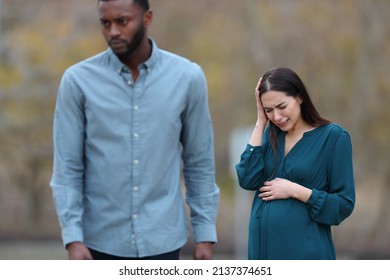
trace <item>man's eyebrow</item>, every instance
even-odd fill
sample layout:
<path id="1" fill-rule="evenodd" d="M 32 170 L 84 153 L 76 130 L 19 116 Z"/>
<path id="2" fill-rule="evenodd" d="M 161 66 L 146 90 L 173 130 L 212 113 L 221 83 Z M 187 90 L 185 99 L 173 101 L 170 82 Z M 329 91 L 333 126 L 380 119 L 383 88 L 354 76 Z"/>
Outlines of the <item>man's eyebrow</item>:
<path id="1" fill-rule="evenodd" d="M 125 19 L 129 19 L 132 17 L 129 15 L 122 15 L 118 16 L 112 19 L 114 21 Z M 103 17 L 99 18 L 99 21 L 107 21 L 111 20 L 108 18 Z"/>

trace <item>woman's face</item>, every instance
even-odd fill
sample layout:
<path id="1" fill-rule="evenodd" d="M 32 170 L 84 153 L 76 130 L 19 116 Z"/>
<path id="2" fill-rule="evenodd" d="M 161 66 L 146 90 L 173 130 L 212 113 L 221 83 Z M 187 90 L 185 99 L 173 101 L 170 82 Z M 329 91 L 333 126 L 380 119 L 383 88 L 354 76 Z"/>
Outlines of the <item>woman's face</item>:
<path id="1" fill-rule="evenodd" d="M 283 131 L 287 131 L 294 130 L 304 125 L 304 122 L 301 116 L 301 107 L 302 101 L 300 97 L 295 97 L 286 95 L 286 93 L 279 91 L 267 91 L 261 95 L 261 101 L 268 119 Z"/>

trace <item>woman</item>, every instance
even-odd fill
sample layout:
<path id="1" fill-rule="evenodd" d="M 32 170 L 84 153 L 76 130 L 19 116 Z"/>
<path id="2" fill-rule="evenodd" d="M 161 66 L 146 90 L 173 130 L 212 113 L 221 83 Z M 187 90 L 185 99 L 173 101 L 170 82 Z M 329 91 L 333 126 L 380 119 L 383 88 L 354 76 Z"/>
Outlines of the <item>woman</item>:
<path id="1" fill-rule="evenodd" d="M 250 217 L 249 228 L 248 259 L 336 259 L 334 244 L 332 239 L 331 226 L 338 225 L 352 213 L 355 202 L 355 190 L 350 136 L 344 128 L 321 117 L 314 106 L 303 83 L 297 74 L 287 67 L 268 70 L 259 80 L 256 89 L 257 113 L 257 121 L 248 145 L 242 155 L 241 160 L 236 166 L 239 183 L 243 189 L 255 191 Z"/>

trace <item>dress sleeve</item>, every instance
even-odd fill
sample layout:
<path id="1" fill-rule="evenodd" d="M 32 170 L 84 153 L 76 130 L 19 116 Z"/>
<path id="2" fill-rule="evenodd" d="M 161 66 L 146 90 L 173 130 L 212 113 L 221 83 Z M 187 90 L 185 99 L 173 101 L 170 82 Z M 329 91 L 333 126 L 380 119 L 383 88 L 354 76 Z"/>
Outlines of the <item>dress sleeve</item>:
<path id="1" fill-rule="evenodd" d="M 318 222 L 329 225 L 338 225 L 351 214 L 354 208 L 355 200 L 355 188 L 352 155 L 352 148 L 350 136 L 345 130 L 341 130 L 341 132 L 336 140 L 332 154 L 327 165 L 328 171 L 327 175 L 328 179 L 328 190 L 327 192 L 314 189 L 307 203 L 311 217 Z"/>
<path id="2" fill-rule="evenodd" d="M 245 151 L 242 153 L 240 161 L 236 166 L 235 165 L 239 184 L 243 189 L 250 190 L 256 190 L 264 183 L 263 176 L 264 171 L 263 146 L 252 146 L 249 144 L 247 144 Z"/>

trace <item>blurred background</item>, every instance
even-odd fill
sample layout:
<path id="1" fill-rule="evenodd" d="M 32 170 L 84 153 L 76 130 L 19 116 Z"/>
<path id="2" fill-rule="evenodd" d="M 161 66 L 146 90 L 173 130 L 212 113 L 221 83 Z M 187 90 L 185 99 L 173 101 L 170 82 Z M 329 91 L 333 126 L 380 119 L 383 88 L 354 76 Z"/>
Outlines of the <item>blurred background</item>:
<path id="1" fill-rule="evenodd" d="M 160 47 L 191 59 L 202 66 L 208 79 L 210 109 L 214 124 L 217 182 L 221 190 L 221 199 L 218 223 L 219 241 L 215 246 L 215 259 L 246 259 L 247 223 L 252 194 L 237 187 L 234 168 L 249 138 L 248 132 L 256 122 L 256 110 L 254 88 L 260 75 L 271 67 L 284 66 L 294 69 L 307 85 L 315 104 L 322 115 L 343 126 L 350 132 L 353 143 L 357 199 L 355 211 L 344 223 L 333 229 L 339 259 L 390 259 L 390 82 L 390 2 L 386 0 L 367 1 L 363 0 L 292 1 L 230 0 L 150 0 L 154 14 L 154 23 L 149 31 Z M 52 200 L 49 184 L 52 168 L 52 120 L 58 85 L 63 72 L 70 65 L 105 49 L 106 45 L 100 32 L 96 0 L 0 0 L 0 259 L 63 259 L 67 257 L 60 238 L 60 230 Z M 183 253 L 190 253 L 191 245 L 190 241 Z"/>

